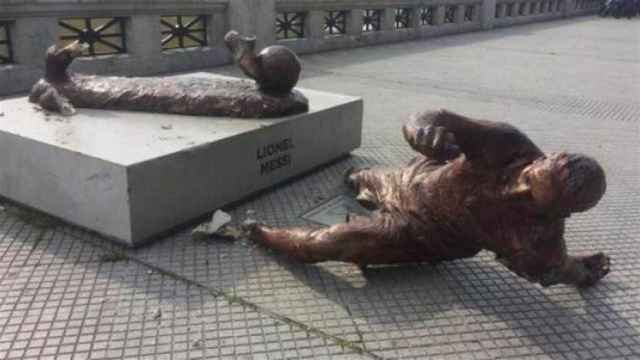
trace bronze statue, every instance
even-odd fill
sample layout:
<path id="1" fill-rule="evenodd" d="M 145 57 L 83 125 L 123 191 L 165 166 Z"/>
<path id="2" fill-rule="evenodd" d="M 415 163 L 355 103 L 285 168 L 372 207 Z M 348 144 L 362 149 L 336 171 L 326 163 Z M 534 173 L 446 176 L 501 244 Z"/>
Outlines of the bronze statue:
<path id="1" fill-rule="evenodd" d="M 605 173 L 596 161 L 584 155 L 561 153 L 546 155 L 523 133 L 508 124 L 472 119 L 443 110 L 414 115 L 403 128 L 404 138 L 419 155 L 402 169 L 365 169 L 348 172 L 345 181 L 358 194 L 357 199 L 364 205 L 375 210 L 370 217 L 352 217 L 345 223 L 322 229 L 279 229 L 257 224 L 249 226 L 249 235 L 253 240 L 305 263 L 336 260 L 354 263 L 364 268 L 370 264 L 390 264 L 424 262 L 432 263 L 470 257 L 484 249 L 494 252 L 498 261 L 520 276 L 545 286 L 563 283 L 582 287 L 592 285 L 609 273 L 609 258 L 602 253 L 580 257 L 568 255 L 563 237 L 565 220 L 571 213 L 585 211 L 596 205 L 606 190 Z"/>
<path id="2" fill-rule="evenodd" d="M 45 109 L 73 116 L 76 107 L 103 109 L 140 111 L 191 115 L 224 116 L 247 118 L 279 117 L 308 111 L 308 101 L 304 95 L 294 89 L 300 75 L 301 67 L 298 57 L 288 48 L 281 46 L 267 47 L 258 54 L 254 53 L 255 37 L 241 37 L 236 31 L 229 31 L 224 41 L 243 72 L 255 80 L 256 84 L 243 80 L 231 80 L 192 78 L 128 77 L 113 77 L 77 74 L 68 71 L 68 67 L 76 57 L 80 56 L 86 45 L 76 42 L 61 48 L 53 46 L 47 50 L 45 77 L 34 85 L 29 98 L 31 102 L 38 104 Z"/>

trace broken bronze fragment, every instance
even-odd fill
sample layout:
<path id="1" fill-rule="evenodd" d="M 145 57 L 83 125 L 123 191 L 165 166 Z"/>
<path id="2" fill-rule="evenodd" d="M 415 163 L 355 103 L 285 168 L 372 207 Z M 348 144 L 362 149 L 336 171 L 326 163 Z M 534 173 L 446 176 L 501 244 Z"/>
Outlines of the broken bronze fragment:
<path id="1" fill-rule="evenodd" d="M 288 48 L 281 46 L 267 47 L 258 54 L 254 52 L 255 37 L 241 37 L 236 31 L 230 31 L 224 40 L 243 72 L 255 80 L 255 84 L 245 80 L 227 80 L 202 78 L 158 77 L 114 77 L 78 74 L 70 72 L 68 68 L 74 59 L 82 54 L 85 45 L 76 42 L 62 48 L 53 46 L 47 50 L 45 77 L 33 86 L 29 100 L 48 110 L 73 116 L 76 107 L 118 110 L 126 110 L 190 115 L 223 116 L 246 118 L 260 118 L 286 116 L 308 111 L 308 99 L 295 89 L 301 69 L 298 57 Z"/>
<path id="2" fill-rule="evenodd" d="M 567 254 L 564 237 L 564 223 L 571 213 L 585 211 L 596 205 L 606 190 L 605 172 L 596 161 L 584 155 L 560 153 L 545 155 L 526 135 L 508 124 L 472 119 L 444 110 L 414 115 L 403 128 L 404 138 L 418 154 L 406 167 L 398 169 L 365 169 L 348 172 L 346 183 L 358 194 L 357 199 L 364 205 L 374 209 L 372 216 L 351 218 L 349 222 L 322 229 L 293 228 L 281 229 L 252 224 L 249 229 L 252 239 L 302 262 L 311 263 L 334 260 L 354 263 L 364 267 L 370 264 L 389 264 L 422 262 L 435 263 L 474 256 L 483 249 L 495 253 L 498 261 L 520 276 L 545 286 L 563 283 L 582 287 L 592 285 L 609 273 L 609 258 L 601 253 L 589 256 L 571 256 Z"/>

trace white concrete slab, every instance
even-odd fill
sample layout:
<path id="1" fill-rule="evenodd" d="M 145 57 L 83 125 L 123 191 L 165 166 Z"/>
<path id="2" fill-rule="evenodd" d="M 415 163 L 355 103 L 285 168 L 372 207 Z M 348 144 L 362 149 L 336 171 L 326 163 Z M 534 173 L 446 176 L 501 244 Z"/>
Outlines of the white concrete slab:
<path id="1" fill-rule="evenodd" d="M 301 89 L 311 102 L 309 113 L 274 119 L 245 119 L 198 117 L 118 111 L 80 109 L 77 115 L 68 118 L 39 111 L 23 97 L 0 101 L 0 143 L 0 195 L 117 239 L 131 245 L 137 245 L 154 236 L 222 206 L 297 175 L 350 152 L 361 144 L 362 102 L 359 98 Z M 211 74 L 198 73 L 187 76 L 217 77 Z"/>

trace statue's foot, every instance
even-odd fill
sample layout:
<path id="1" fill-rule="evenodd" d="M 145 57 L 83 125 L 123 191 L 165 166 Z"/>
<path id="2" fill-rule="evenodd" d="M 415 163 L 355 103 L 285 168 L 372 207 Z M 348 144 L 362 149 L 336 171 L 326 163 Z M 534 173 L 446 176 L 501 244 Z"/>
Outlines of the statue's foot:
<path id="1" fill-rule="evenodd" d="M 607 275 L 610 271 L 610 258 L 602 253 L 597 254 L 583 258 L 582 262 L 589 275 L 582 281 L 578 285 L 581 287 L 585 287 L 592 286 Z"/>

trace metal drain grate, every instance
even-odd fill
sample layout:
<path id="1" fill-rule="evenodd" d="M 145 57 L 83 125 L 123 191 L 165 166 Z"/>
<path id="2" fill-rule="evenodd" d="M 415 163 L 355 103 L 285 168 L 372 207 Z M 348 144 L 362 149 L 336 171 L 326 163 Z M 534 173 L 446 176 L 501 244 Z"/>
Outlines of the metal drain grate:
<path id="1" fill-rule="evenodd" d="M 303 219 L 321 225 L 329 226 L 345 222 L 347 214 L 367 215 L 368 211 L 361 206 L 357 201 L 351 197 L 343 194 L 341 194 L 325 202 L 304 214 L 302 216 Z"/>

